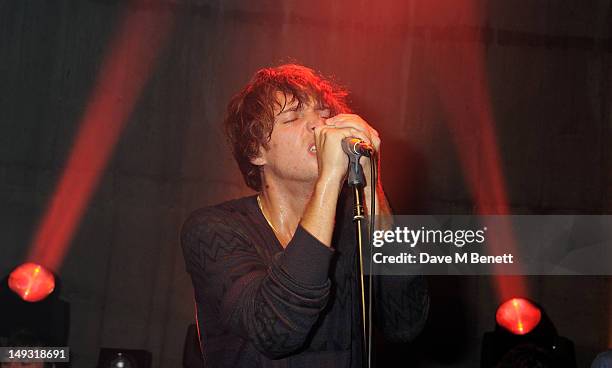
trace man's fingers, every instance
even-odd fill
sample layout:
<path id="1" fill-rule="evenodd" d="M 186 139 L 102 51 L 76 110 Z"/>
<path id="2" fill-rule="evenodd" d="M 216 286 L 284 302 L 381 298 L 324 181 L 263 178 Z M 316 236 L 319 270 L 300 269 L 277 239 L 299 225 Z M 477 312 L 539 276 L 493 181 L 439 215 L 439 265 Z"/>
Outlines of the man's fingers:
<path id="1" fill-rule="evenodd" d="M 372 143 L 370 137 L 362 131 L 354 128 L 350 128 L 350 133 L 351 133 L 350 137 L 353 137 L 358 138 L 370 144 Z"/>
<path id="2" fill-rule="evenodd" d="M 355 128 L 351 126 L 340 127 L 324 126 L 316 127 L 314 131 L 316 136 L 325 136 L 324 141 L 337 135 L 337 139 L 341 139 L 349 137 L 353 137 L 358 138 L 370 144 L 372 143 L 371 139 L 366 133 L 359 129 Z"/>
<path id="3" fill-rule="evenodd" d="M 345 127 L 351 127 L 361 131 L 368 135 L 371 140 L 375 137 L 379 137 L 379 133 L 373 128 L 365 121 L 359 116 L 354 114 L 340 114 L 325 120 L 326 126 Z"/>

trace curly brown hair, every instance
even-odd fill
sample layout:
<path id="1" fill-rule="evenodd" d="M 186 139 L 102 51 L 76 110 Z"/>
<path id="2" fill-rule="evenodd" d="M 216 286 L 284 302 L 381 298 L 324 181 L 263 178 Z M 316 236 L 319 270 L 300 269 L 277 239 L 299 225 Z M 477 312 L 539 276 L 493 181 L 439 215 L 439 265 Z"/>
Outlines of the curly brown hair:
<path id="1" fill-rule="evenodd" d="M 320 106 L 330 109 L 331 115 L 350 112 L 346 102 L 347 91 L 338 86 L 311 69 L 301 65 L 293 64 L 285 64 L 275 67 L 262 69 L 256 72 L 248 84 L 230 100 L 224 122 L 225 132 L 233 153 L 247 186 L 257 191 L 261 191 L 262 185 L 259 166 L 252 164 L 251 160 L 258 158 L 260 146 L 266 148 L 273 130 L 275 114 L 275 106 L 281 113 L 287 104 L 292 104 L 297 99 L 299 108 L 313 100 Z M 277 92 L 285 95 L 283 106 L 277 98 Z"/>

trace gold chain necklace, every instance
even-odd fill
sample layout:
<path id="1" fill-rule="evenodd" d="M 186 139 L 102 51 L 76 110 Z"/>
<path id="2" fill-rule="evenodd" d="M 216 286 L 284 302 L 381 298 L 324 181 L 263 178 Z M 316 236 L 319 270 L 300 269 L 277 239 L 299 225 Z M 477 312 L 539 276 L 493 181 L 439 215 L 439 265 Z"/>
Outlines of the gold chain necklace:
<path id="1" fill-rule="evenodd" d="M 260 210 L 265 219 L 274 232 L 279 236 L 280 236 L 280 234 L 268 218 L 264 210 L 263 209 L 260 197 L 260 195 L 257 195 L 257 202 Z"/>

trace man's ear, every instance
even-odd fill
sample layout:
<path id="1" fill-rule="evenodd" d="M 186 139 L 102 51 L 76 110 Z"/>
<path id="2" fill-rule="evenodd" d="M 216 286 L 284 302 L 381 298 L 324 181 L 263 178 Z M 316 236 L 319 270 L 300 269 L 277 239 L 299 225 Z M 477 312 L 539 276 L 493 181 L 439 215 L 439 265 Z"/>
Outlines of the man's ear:
<path id="1" fill-rule="evenodd" d="M 251 159 L 250 161 L 253 165 L 260 166 L 264 165 L 268 162 L 267 161 L 265 157 L 265 152 L 263 148 L 260 145 L 259 150 L 257 157 Z"/>

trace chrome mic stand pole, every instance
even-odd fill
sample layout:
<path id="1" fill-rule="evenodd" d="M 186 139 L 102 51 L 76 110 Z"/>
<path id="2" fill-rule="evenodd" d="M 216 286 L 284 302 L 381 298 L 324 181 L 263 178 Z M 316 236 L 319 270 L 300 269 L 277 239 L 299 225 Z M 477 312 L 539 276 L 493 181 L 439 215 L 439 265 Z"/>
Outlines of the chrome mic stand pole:
<path id="1" fill-rule="evenodd" d="M 363 247 L 362 243 L 363 235 L 363 230 L 362 225 L 365 218 L 364 214 L 363 197 L 363 189 L 366 184 L 362 166 L 359 162 L 361 155 L 354 153 L 348 153 L 349 160 L 348 185 L 353 188 L 354 200 L 353 221 L 356 227 L 357 240 L 359 256 L 360 279 L 362 315 L 363 337 L 364 349 L 368 349 L 368 336 L 367 332 L 370 328 L 366 314 L 365 290 L 364 281 L 364 272 Z"/>

